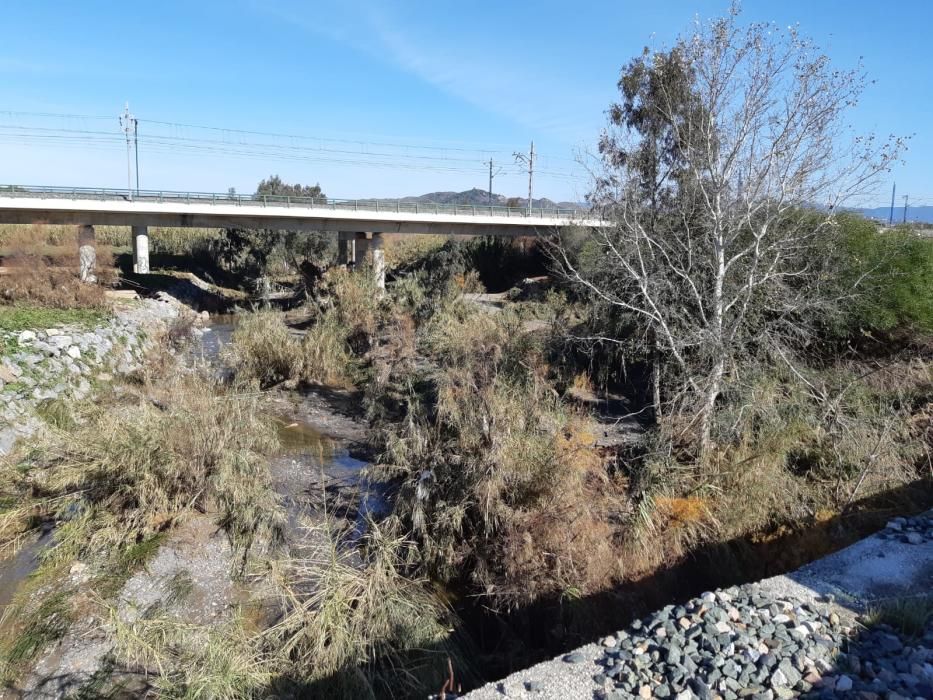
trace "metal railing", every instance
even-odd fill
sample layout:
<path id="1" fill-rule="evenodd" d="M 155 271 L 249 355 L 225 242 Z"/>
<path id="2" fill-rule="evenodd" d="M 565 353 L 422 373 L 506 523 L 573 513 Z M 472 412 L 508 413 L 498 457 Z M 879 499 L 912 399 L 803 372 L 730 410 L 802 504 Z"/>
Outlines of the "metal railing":
<path id="1" fill-rule="evenodd" d="M 345 199 L 252 194 L 188 192 L 100 188 L 0 185 L 0 197 L 25 197 L 104 201 L 113 200 L 146 202 L 224 205 L 309 208 L 339 211 L 360 211 L 386 213 L 475 215 L 534 218 L 584 219 L 588 213 L 583 210 L 563 208 L 516 207 L 452 204 L 373 199 Z"/>

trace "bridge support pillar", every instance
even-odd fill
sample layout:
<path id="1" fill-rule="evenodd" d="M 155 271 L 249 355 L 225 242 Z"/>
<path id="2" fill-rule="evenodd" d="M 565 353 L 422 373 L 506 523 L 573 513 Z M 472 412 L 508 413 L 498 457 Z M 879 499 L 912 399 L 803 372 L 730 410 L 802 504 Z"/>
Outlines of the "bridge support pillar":
<path id="1" fill-rule="evenodd" d="M 353 266 L 356 261 L 356 253 L 355 234 L 351 232 L 338 232 L 338 265 L 344 265 Z"/>
<path id="2" fill-rule="evenodd" d="M 96 267 L 96 235 L 93 225 L 78 225 L 78 232 L 79 258 L 79 275 L 82 282 L 92 284 L 97 282 Z"/>
<path id="3" fill-rule="evenodd" d="M 133 258 L 133 272 L 139 274 L 148 274 L 150 270 L 149 259 L 149 238 L 147 226 L 132 226 Z"/>
<path id="4" fill-rule="evenodd" d="M 355 251 L 355 262 L 357 265 L 365 263 L 369 246 L 368 245 L 367 234 L 364 232 L 356 232 L 354 235 Z"/>
<path id="5" fill-rule="evenodd" d="M 377 288 L 381 290 L 385 290 L 385 277 L 386 269 L 383 245 L 383 235 L 378 232 L 374 232 L 369 242 L 372 256 L 372 262 L 373 272 Z"/>

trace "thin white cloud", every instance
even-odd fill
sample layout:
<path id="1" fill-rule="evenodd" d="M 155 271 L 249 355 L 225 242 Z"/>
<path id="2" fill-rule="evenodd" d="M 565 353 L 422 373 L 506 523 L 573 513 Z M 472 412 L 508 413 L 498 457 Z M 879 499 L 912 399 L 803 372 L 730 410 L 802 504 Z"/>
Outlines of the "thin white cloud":
<path id="1" fill-rule="evenodd" d="M 4 57 L 0 56 L 0 72 L 21 74 L 25 73 L 34 74 L 39 74 L 57 72 L 60 70 L 48 65 L 12 58 Z"/>
<path id="2" fill-rule="evenodd" d="M 272 12 L 280 19 L 388 62 L 397 68 L 456 98 L 486 111 L 502 116 L 534 133 L 542 133 L 571 144 L 593 137 L 601 124 L 602 96 L 581 90 L 567 77 L 540 70 L 526 57 L 500 46 L 493 56 L 482 45 L 465 40 L 470 34 L 464 30 L 459 37 L 427 31 L 424 27 L 398 26 L 381 7 L 359 1 L 350 3 L 318 3 L 314 15 L 310 16 L 278 3 L 262 3 L 263 12 Z"/>

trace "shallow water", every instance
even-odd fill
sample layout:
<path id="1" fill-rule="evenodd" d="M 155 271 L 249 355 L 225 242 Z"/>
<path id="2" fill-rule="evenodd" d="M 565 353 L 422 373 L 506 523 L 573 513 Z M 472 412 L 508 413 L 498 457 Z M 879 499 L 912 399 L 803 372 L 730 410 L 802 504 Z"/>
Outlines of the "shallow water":
<path id="1" fill-rule="evenodd" d="M 3 620 L 7 607 L 13 603 L 17 592 L 20 586 L 38 567 L 38 556 L 51 537 L 52 529 L 44 529 L 38 537 L 31 538 L 20 547 L 14 556 L 0 560 L 0 637 L 4 632 Z"/>
<path id="2" fill-rule="evenodd" d="M 212 316 L 209 323 L 203 330 L 196 343 L 193 353 L 197 358 L 214 365 L 220 365 L 222 358 L 222 349 L 229 344 L 236 325 L 236 316 L 232 314 Z"/>
<path id="3" fill-rule="evenodd" d="M 385 498 L 378 486 L 369 483 L 363 476 L 363 471 L 368 464 L 351 456 L 346 447 L 308 422 L 296 411 L 274 415 L 282 452 L 270 462 L 274 487 L 282 499 L 287 512 L 290 529 L 297 530 L 310 519 L 314 520 L 321 516 L 320 509 L 335 501 L 342 504 L 336 508 L 353 521 L 356 534 L 361 535 L 365 529 L 366 518 L 384 513 L 387 507 Z M 224 348 L 230 343 L 237 321 L 236 315 L 214 315 L 194 350 L 196 355 L 215 367 L 221 376 L 226 374 L 224 363 Z"/>

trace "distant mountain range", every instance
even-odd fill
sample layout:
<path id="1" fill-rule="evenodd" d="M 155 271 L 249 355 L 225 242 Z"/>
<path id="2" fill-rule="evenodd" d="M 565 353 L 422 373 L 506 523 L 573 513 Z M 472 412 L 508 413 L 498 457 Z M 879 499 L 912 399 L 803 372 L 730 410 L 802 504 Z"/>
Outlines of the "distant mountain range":
<path id="1" fill-rule="evenodd" d="M 461 192 L 445 191 L 428 193 L 418 196 L 401 197 L 399 201 L 411 203 L 430 203 L 486 206 L 490 204 L 488 192 L 478 187 Z M 554 208 L 584 210 L 588 207 L 584 203 L 563 201 L 556 202 L 547 198 L 534 198 L 531 205 L 536 208 Z M 908 207 L 907 216 L 908 221 L 933 224 L 933 206 Z M 491 205 L 501 207 L 510 206 L 520 208 L 527 207 L 527 198 L 517 197 L 506 197 L 505 195 L 492 193 Z M 870 218 L 887 223 L 890 212 L 890 207 L 878 207 L 876 208 L 854 208 L 851 210 Z M 895 223 L 902 221 L 903 207 L 895 207 L 894 216 Z"/>
<path id="2" fill-rule="evenodd" d="M 454 192 L 450 191 L 429 193 L 418 196 L 401 197 L 398 201 L 412 203 L 430 203 L 487 206 L 491 205 L 502 207 L 509 206 L 521 208 L 527 207 L 528 199 L 519 197 L 508 197 L 493 192 L 491 202 L 487 191 L 477 188 L 461 192 Z M 581 210 L 586 208 L 583 204 L 572 202 L 555 202 L 547 198 L 534 198 L 531 205 L 535 208 L 550 208 L 573 209 Z"/>
<path id="3" fill-rule="evenodd" d="M 933 206 L 918 206 L 916 207 L 908 207 L 907 214 L 907 220 L 912 222 L 933 223 Z M 876 208 L 863 208 L 854 210 L 866 217 L 879 220 L 884 222 L 888 221 L 890 214 L 890 207 L 878 207 Z M 899 223 L 903 221 L 903 207 L 896 206 L 894 210 L 894 222 Z"/>

